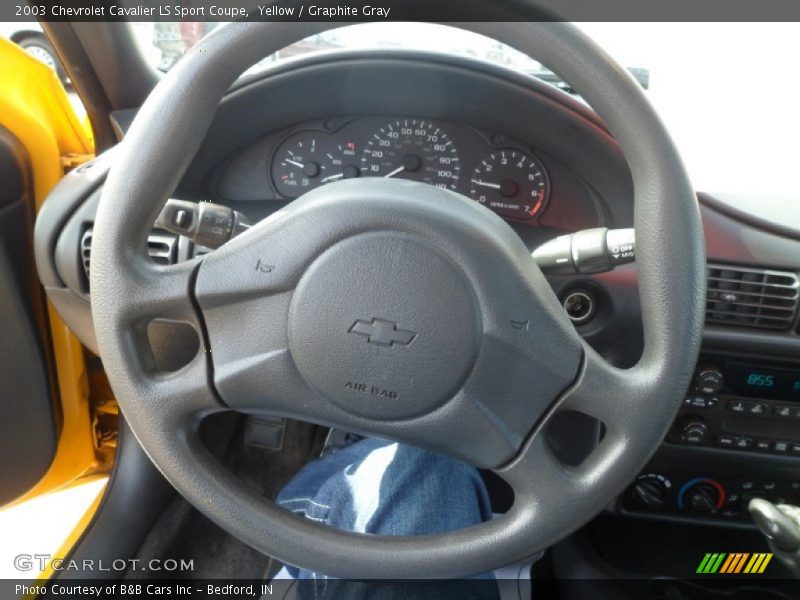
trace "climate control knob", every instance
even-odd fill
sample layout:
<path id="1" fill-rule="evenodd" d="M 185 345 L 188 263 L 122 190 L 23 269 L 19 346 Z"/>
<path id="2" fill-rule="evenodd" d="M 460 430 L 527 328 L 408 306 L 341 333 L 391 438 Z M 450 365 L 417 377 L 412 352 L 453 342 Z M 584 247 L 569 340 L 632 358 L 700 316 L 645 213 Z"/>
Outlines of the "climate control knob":
<path id="1" fill-rule="evenodd" d="M 698 478 L 690 481 L 683 485 L 678 496 L 678 504 L 679 508 L 683 508 L 695 513 L 708 513 L 721 508 L 724 504 L 726 499 L 726 493 L 723 487 L 717 482 L 711 479 L 705 478 Z"/>
<path id="2" fill-rule="evenodd" d="M 631 500 L 637 507 L 648 510 L 658 510 L 662 509 L 665 503 L 665 497 L 666 491 L 663 483 L 655 479 L 644 479 L 638 481 L 630 488 L 629 495 Z"/>
<path id="3" fill-rule="evenodd" d="M 689 509 L 696 512 L 709 512 L 715 508 L 719 497 L 717 490 L 712 486 L 704 484 L 700 484 L 689 491 L 686 496 L 686 503 Z"/>

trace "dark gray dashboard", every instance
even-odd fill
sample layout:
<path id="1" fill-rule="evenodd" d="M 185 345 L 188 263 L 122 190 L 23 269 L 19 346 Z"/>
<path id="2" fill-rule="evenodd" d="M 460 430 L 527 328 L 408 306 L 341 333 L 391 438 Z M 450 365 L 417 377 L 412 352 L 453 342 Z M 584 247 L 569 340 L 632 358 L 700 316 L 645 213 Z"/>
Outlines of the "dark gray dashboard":
<path id="1" fill-rule="evenodd" d="M 331 117 L 307 121 L 266 135 L 230 157 L 215 182 L 212 195 L 223 202 L 283 201 L 293 199 L 312 189 L 340 179 L 363 177 L 394 177 L 416 180 L 453 190 L 482 203 L 508 220 L 527 225 L 565 229 L 565 224 L 580 228 L 599 226 L 608 219 L 603 204 L 573 173 L 534 142 L 523 142 L 499 131 L 494 132 L 461 122 L 436 120 L 410 115 L 362 117 Z"/>
<path id="2" fill-rule="evenodd" d="M 618 147 L 591 111 L 564 93 L 536 79 L 486 63 L 438 54 L 381 51 L 362 53 L 346 52 L 291 61 L 256 78 L 241 81 L 230 93 L 218 113 L 204 144 L 176 193 L 178 197 L 199 197 L 229 203 L 280 196 L 266 168 L 269 147 L 304 129 L 318 127 L 333 119 L 333 129 L 342 127 L 355 116 L 362 124 L 376 116 L 375 124 L 403 118 L 416 118 L 457 127 L 459 135 L 482 137 L 485 151 L 507 148 L 524 149 L 543 163 L 551 181 L 551 196 L 547 211 L 542 214 L 543 225 L 564 231 L 593 222 L 630 221 L 630 178 Z M 264 111 L 268 100 L 270 106 L 281 106 L 280 113 Z M 473 170 L 462 157 L 465 175 Z M 478 140 L 468 141 L 467 154 Z"/>

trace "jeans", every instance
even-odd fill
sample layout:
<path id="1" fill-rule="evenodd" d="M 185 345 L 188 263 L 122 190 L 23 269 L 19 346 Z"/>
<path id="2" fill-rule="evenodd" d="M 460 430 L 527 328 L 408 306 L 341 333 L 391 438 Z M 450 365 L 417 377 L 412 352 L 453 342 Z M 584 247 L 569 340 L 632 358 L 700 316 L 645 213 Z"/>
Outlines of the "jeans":
<path id="1" fill-rule="evenodd" d="M 333 527 L 366 534 L 407 535 L 440 533 L 462 528 L 488 520 L 492 515 L 488 492 L 478 471 L 473 467 L 455 459 L 397 443 L 368 438 L 357 442 L 305 466 L 279 494 L 277 502 L 286 509 Z M 287 567 L 288 576 L 303 581 L 308 590 L 300 596 L 333 598 L 345 595 L 341 586 L 347 585 L 346 597 L 383 598 L 435 597 L 482 598 L 497 598 L 496 586 L 490 573 L 469 581 L 415 584 L 413 588 L 377 582 L 345 582 L 329 580 L 325 575 L 296 567 Z"/>

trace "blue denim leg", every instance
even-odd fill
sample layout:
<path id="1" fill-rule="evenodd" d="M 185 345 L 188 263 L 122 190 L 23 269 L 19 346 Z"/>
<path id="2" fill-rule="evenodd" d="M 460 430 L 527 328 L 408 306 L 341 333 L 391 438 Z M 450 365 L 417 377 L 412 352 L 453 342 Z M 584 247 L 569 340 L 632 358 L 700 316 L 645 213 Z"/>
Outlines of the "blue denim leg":
<path id="1" fill-rule="evenodd" d="M 330 526 L 361 533 L 391 535 L 410 535 L 438 533 L 462 528 L 488 520 L 492 514 L 487 490 L 479 473 L 474 467 L 455 459 L 397 443 L 374 439 L 364 439 L 324 458 L 312 462 L 305 466 L 279 494 L 277 502 L 286 509 Z M 318 579 L 326 576 L 291 566 L 289 573 L 298 579 Z"/>

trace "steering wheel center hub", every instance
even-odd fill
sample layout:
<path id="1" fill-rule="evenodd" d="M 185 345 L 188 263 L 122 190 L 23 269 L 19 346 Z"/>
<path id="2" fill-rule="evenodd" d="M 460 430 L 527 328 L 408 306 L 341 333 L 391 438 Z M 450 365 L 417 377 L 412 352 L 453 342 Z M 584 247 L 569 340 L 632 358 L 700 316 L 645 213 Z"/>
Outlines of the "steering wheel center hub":
<path id="1" fill-rule="evenodd" d="M 435 410 L 458 390 L 470 371 L 477 354 L 480 326 L 480 317 L 473 291 L 464 273 L 445 255 L 409 233 L 385 231 L 356 235 L 336 244 L 315 260 L 300 280 L 292 301 L 289 317 L 289 347 L 298 369 L 310 385 L 343 410 L 368 419 L 391 420 L 412 418 Z"/>

